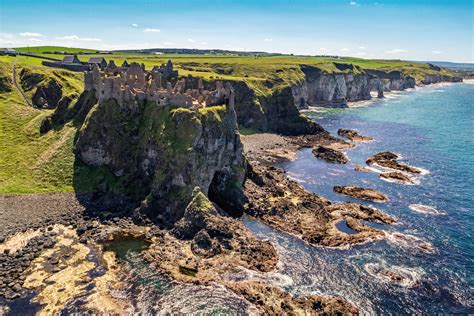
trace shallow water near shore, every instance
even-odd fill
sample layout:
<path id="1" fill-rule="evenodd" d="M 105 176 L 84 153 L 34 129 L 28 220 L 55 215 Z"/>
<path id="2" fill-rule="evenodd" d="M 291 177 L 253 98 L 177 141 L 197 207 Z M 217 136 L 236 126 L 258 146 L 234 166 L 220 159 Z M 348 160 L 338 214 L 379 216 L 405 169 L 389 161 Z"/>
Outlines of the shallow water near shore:
<path id="1" fill-rule="evenodd" d="M 425 87 L 414 91 L 396 93 L 385 99 L 376 101 L 365 107 L 342 109 L 321 109 L 305 113 L 334 135 L 340 127 L 354 129 L 363 135 L 373 137 L 373 142 L 357 143 L 357 147 L 345 151 L 351 161 L 346 165 L 331 164 L 314 157 L 310 149 L 304 149 L 299 152 L 297 160 L 281 164 L 291 177 L 313 192 L 335 201 L 354 201 L 369 205 L 370 203 L 334 194 L 332 188 L 336 185 L 354 185 L 376 189 L 389 195 L 390 202 L 372 205 L 399 219 L 399 224 L 391 226 L 376 225 L 391 234 L 387 239 L 353 247 L 346 250 L 334 250 L 312 247 L 296 239 L 250 219 L 246 219 L 246 225 L 260 237 L 269 239 L 277 244 L 281 258 L 279 272 L 290 276 L 293 281 L 286 289 L 295 294 L 306 294 L 311 293 L 341 295 L 358 306 L 362 311 L 393 314 L 421 312 L 474 313 L 473 290 L 474 286 L 473 269 L 474 250 L 472 246 L 474 218 L 474 199 L 472 189 L 474 185 L 474 136 L 473 132 L 474 112 L 474 84 L 454 84 L 453 85 Z M 376 172 L 362 172 L 353 170 L 355 165 L 365 166 L 365 161 L 370 155 L 387 150 L 401 155 L 403 163 L 422 168 L 429 172 L 419 177 L 420 184 L 408 186 L 381 180 Z M 409 209 L 411 204 L 421 204 L 445 211 L 445 215 L 425 214 Z M 404 281 L 394 282 L 376 271 L 390 271 L 402 276 Z"/>

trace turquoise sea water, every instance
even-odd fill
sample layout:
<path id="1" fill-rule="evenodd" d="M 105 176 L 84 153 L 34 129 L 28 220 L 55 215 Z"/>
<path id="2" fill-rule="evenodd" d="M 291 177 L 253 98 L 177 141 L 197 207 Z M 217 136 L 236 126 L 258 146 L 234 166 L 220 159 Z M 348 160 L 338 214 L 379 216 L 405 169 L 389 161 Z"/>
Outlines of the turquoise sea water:
<path id="1" fill-rule="evenodd" d="M 281 164 L 289 175 L 310 190 L 334 201 L 359 201 L 332 193 L 333 185 L 355 185 L 377 189 L 389 195 L 391 199 L 388 203 L 372 205 L 398 218 L 399 224 L 392 226 L 377 225 L 388 232 L 404 234 L 408 238 L 391 238 L 353 247 L 349 249 L 333 250 L 311 247 L 293 238 L 252 220 L 246 222 L 249 227 L 262 238 L 268 238 L 279 246 L 281 258 L 280 273 L 290 278 L 284 287 L 289 291 L 296 294 L 318 293 L 340 295 L 356 304 L 363 312 L 392 314 L 421 312 L 474 313 L 474 233 L 474 85 L 465 83 L 445 86 L 430 87 L 394 94 L 363 107 L 344 109 L 318 109 L 306 114 L 336 136 L 338 128 L 349 128 L 358 130 L 361 134 L 373 137 L 375 141 L 367 143 L 358 143 L 357 147 L 346 151 L 350 161 L 347 165 L 331 164 L 315 158 L 309 149 L 302 149 L 296 161 Z M 380 180 L 376 172 L 358 172 L 353 170 L 355 165 L 365 165 L 365 161 L 370 155 L 386 150 L 401 154 L 404 163 L 426 169 L 428 173 L 420 177 L 418 185 L 407 186 Z M 383 269 L 393 270 L 407 279 L 402 284 L 393 283 L 373 272 Z M 416 212 L 408 207 L 412 204 L 421 204 L 445 211 L 447 215 L 435 215 Z M 416 246 L 422 243 L 432 244 L 433 250 L 429 252 Z M 338 227 L 348 234 L 347 227 Z"/>

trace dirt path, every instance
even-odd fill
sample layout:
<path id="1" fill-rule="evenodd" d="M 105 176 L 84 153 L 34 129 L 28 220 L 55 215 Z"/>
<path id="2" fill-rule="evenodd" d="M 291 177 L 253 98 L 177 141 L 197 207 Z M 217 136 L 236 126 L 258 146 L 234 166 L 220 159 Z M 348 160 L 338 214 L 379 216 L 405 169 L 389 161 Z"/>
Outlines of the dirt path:
<path id="1" fill-rule="evenodd" d="M 22 97 L 25 103 L 29 105 L 29 106 L 33 106 L 31 102 L 29 101 L 27 97 L 24 93 L 20 86 L 19 86 L 17 82 L 16 69 L 16 59 L 13 63 L 12 77 L 12 81 L 14 86 L 18 92 Z"/>

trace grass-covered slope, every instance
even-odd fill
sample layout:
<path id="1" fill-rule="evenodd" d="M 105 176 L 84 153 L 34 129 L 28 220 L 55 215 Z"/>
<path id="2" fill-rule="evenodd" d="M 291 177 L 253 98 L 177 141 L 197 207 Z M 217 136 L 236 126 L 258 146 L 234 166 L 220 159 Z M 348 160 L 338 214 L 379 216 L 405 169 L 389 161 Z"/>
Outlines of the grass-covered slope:
<path id="1" fill-rule="evenodd" d="M 36 109 L 26 104 L 12 83 L 12 75 L 13 63 L 0 61 L 0 82 L 8 82 L 8 89 L 3 88 L 0 95 L 0 193 L 19 193 L 72 191 L 73 169 L 74 159 L 73 150 L 73 141 L 77 128 L 72 124 L 67 124 L 40 136 L 39 128 L 43 119 L 52 114 L 53 110 Z M 20 69 L 23 67 L 29 71 L 40 74 L 47 78 L 56 78 L 65 88 L 66 93 L 78 94 L 82 88 L 78 74 L 64 72 L 42 67 L 32 67 L 22 63 L 17 63 Z"/>

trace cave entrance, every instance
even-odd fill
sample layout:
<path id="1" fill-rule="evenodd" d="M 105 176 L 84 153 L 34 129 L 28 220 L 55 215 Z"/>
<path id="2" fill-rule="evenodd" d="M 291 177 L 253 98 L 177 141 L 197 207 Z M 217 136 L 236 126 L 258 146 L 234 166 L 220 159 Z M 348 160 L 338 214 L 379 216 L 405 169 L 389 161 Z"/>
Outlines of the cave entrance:
<path id="1" fill-rule="evenodd" d="M 234 217 L 239 217 L 243 215 L 243 204 L 244 196 L 241 188 L 236 185 L 236 181 L 235 177 L 225 172 L 219 171 L 215 173 L 208 190 L 208 196 L 209 200 L 215 204 L 220 208 L 230 215 Z"/>

